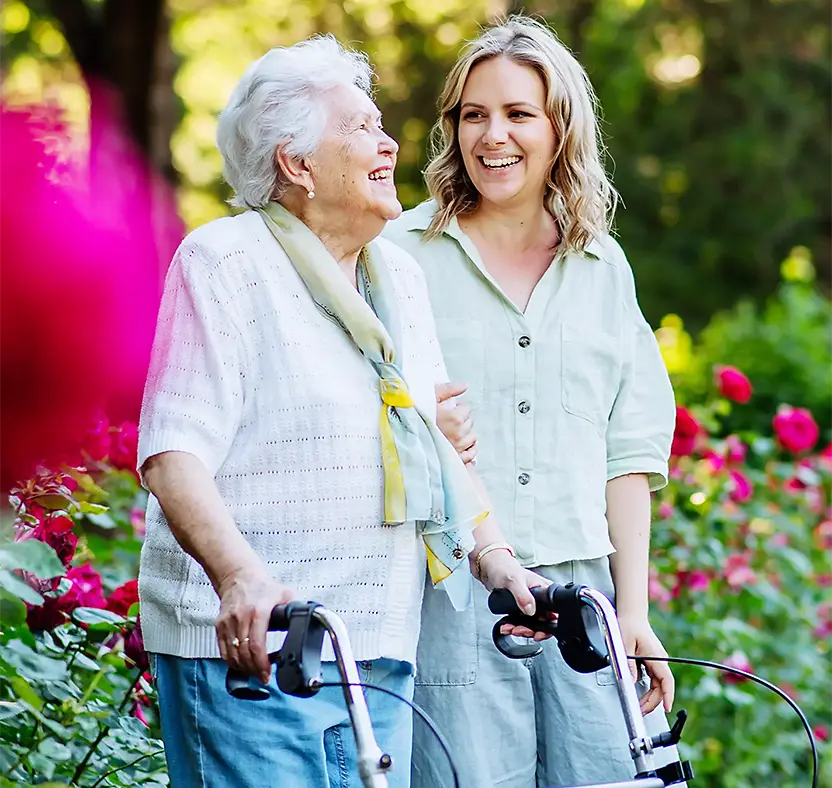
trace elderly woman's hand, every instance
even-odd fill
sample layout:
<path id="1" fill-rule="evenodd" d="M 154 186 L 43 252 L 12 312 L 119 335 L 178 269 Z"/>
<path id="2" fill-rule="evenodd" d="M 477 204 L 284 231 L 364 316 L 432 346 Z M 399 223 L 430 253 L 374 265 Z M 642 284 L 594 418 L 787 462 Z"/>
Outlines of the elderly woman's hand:
<path id="1" fill-rule="evenodd" d="M 232 573 L 223 579 L 218 588 L 218 594 L 221 600 L 220 612 L 215 625 L 222 658 L 234 669 L 252 675 L 257 675 L 264 684 L 270 680 L 272 667 L 268 659 L 266 636 L 271 611 L 275 605 L 285 604 L 296 598 L 292 590 L 276 582 L 261 565 Z"/>
<path id="2" fill-rule="evenodd" d="M 451 444 L 457 451 L 464 463 L 472 462 L 476 458 L 477 448 L 477 438 L 474 432 L 470 406 L 466 403 L 454 401 L 454 398 L 464 394 L 468 387 L 463 383 L 450 382 L 436 385 L 437 413 L 437 425 Z"/>
<path id="3" fill-rule="evenodd" d="M 494 550 L 483 557 L 480 566 L 480 580 L 489 592 L 498 588 L 509 589 L 519 607 L 528 615 L 535 615 L 535 601 L 529 589 L 549 586 L 551 581 L 523 567 L 508 551 Z M 504 625 L 501 629 L 501 633 L 520 637 L 533 638 L 537 641 L 549 639 L 552 635 L 534 631 L 522 626 Z M 550 614 L 550 618 L 555 619 L 554 614 Z"/>

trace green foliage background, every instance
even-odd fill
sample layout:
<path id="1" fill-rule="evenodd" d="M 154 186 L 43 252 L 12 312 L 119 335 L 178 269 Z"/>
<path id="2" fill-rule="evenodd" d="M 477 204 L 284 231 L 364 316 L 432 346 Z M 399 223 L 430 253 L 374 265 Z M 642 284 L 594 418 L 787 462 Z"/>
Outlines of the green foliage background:
<path id="1" fill-rule="evenodd" d="M 226 212 L 219 157 L 213 145 L 215 117 L 245 66 L 271 46 L 288 44 L 323 30 L 368 52 L 378 72 L 378 99 L 387 127 L 402 145 L 397 179 L 402 200 L 408 208 L 422 199 L 426 141 L 442 81 L 463 40 L 501 12 L 523 9 L 546 18 L 585 64 L 601 100 L 615 181 L 625 201 L 616 225 L 637 274 L 642 305 L 654 325 L 667 312 L 678 313 L 695 332 L 718 310 L 732 306 L 741 296 L 760 301 L 777 287 L 779 262 L 795 244 L 807 246 L 817 263 L 821 286 L 828 289 L 830 269 L 830 133 L 832 81 L 828 3 L 818 0 L 550 0 L 520 4 L 486 0 L 168 0 L 174 79 L 155 86 L 162 93 L 174 91 L 166 111 L 171 115 L 173 165 L 180 181 L 180 209 L 190 227 Z M 62 0 L 11 0 L 2 6 L 4 93 L 15 101 L 49 96 L 69 107 L 83 126 L 84 95 L 72 57 L 51 12 Z M 105 1 L 84 0 L 95 12 Z"/>

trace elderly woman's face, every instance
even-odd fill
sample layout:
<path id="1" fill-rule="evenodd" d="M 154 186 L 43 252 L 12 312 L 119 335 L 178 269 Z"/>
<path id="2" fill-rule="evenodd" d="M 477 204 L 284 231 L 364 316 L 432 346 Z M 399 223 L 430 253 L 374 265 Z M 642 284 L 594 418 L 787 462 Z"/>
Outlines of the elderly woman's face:
<path id="1" fill-rule="evenodd" d="M 349 214 L 356 222 L 371 219 L 388 221 L 401 215 L 402 208 L 397 198 L 394 175 L 398 145 L 382 128 L 380 112 L 372 100 L 356 86 L 339 86 L 327 92 L 324 99 L 328 110 L 328 122 L 318 149 L 312 158 L 316 199 L 343 214 Z"/>

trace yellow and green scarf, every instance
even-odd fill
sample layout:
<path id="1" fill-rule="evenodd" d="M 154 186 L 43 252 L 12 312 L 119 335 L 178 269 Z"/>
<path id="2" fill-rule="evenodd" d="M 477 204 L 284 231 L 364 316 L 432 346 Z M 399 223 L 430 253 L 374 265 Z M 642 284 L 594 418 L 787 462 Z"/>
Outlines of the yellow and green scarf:
<path id="1" fill-rule="evenodd" d="M 318 306 L 340 325 L 379 375 L 381 448 L 384 479 L 384 525 L 399 525 L 413 520 L 425 543 L 429 572 L 434 584 L 444 589 L 457 610 L 470 605 L 471 579 L 466 556 L 474 547 L 473 527 L 486 515 L 470 478 L 457 453 L 431 419 L 414 404 L 398 364 L 396 349 L 401 347 L 398 311 L 392 284 L 383 256 L 375 243 L 370 243 L 360 254 L 358 268 L 359 291 L 353 288 L 319 238 L 300 220 L 278 203 L 273 201 L 264 209 L 257 209 L 270 231 L 289 257 Z"/>

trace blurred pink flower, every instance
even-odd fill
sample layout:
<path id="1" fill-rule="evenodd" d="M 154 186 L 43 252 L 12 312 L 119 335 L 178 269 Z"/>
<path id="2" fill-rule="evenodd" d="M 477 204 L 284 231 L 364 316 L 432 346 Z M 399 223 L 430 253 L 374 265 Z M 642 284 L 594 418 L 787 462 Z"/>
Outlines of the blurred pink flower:
<path id="1" fill-rule="evenodd" d="M 832 550 L 832 519 L 825 519 L 815 527 L 814 532 L 815 538 L 818 545 L 822 550 Z"/>
<path id="2" fill-rule="evenodd" d="M 816 740 L 820 742 L 826 742 L 830 740 L 830 730 L 828 726 L 820 724 L 813 728 L 813 734 Z"/>
<path id="3" fill-rule="evenodd" d="M 717 366 L 714 371 L 715 379 L 720 395 L 728 399 L 744 405 L 750 400 L 753 390 L 749 379 L 739 370 L 734 367 L 726 366 Z"/>
<path id="4" fill-rule="evenodd" d="M 0 179 L 4 185 L 0 193 L 0 395 L 0 487 L 6 491 L 19 479 L 27 477 L 38 462 L 55 466 L 70 459 L 77 451 L 97 411 L 105 407 L 122 419 L 137 413 L 146 374 L 164 271 L 183 232 L 176 216 L 172 190 L 158 180 L 119 124 L 116 111 L 109 112 L 106 101 L 97 101 L 96 130 L 89 149 L 75 160 L 59 161 L 59 153 L 77 148 L 61 118 L 47 107 L 0 108 Z M 90 447 L 99 455 L 103 446 Z"/>
<path id="5" fill-rule="evenodd" d="M 136 474 L 138 438 L 137 424 L 131 422 L 123 422 L 112 432 L 109 451 L 110 461 L 113 467 L 123 470 L 127 470 Z"/>
<path id="6" fill-rule="evenodd" d="M 832 603 L 822 603 L 817 608 L 818 623 L 812 633 L 819 639 L 824 640 L 832 636 Z"/>
<path id="7" fill-rule="evenodd" d="M 735 553 L 728 556 L 723 567 L 724 576 L 728 584 L 735 590 L 747 585 L 751 585 L 757 583 L 757 576 L 754 570 L 750 566 L 750 553 L 748 551 L 741 553 Z"/>
<path id="8" fill-rule="evenodd" d="M 78 607 L 106 608 L 100 574 L 94 569 L 89 562 L 81 566 L 71 568 L 65 576 L 73 582 L 73 588 L 77 589 Z"/>
<path id="9" fill-rule="evenodd" d="M 110 422 L 104 414 L 100 413 L 96 416 L 92 426 L 87 431 L 84 437 L 83 443 L 81 448 L 85 459 L 88 458 L 96 462 L 105 461 L 110 453 L 111 436 L 110 438 Z"/>
<path id="10" fill-rule="evenodd" d="M 771 536 L 769 542 L 770 546 L 775 549 L 785 547 L 789 545 L 789 538 L 787 534 L 781 533 L 776 533 Z"/>
<path id="11" fill-rule="evenodd" d="M 729 435 L 725 440 L 725 454 L 726 460 L 730 463 L 744 463 L 747 453 L 747 447 L 739 437 L 735 435 Z"/>
<path id="12" fill-rule="evenodd" d="M 711 473 L 715 474 L 718 473 L 725 468 L 726 462 L 724 458 L 712 451 L 708 451 L 704 457 L 704 461 Z"/>
<path id="13" fill-rule="evenodd" d="M 772 422 L 774 431 L 780 444 L 786 449 L 795 454 L 811 450 L 819 438 L 819 428 L 812 415 L 807 409 L 795 408 L 784 403 L 779 408 Z"/>
<path id="14" fill-rule="evenodd" d="M 745 475 L 737 470 L 730 470 L 730 476 L 731 484 L 730 497 L 734 502 L 740 504 L 748 502 L 753 497 L 753 488 L 751 483 Z"/>
<path id="15" fill-rule="evenodd" d="M 652 566 L 649 573 L 648 590 L 650 600 L 658 603 L 661 607 L 665 607 L 672 599 L 672 594 L 659 578 L 658 573 Z"/>
<path id="16" fill-rule="evenodd" d="M 673 504 L 668 501 L 662 501 L 658 507 L 658 514 L 661 519 L 669 519 L 674 515 L 675 511 Z"/>
<path id="17" fill-rule="evenodd" d="M 677 583 L 673 590 L 672 595 L 676 599 L 684 588 L 692 592 L 700 592 L 705 591 L 709 588 L 710 582 L 710 578 L 708 574 L 701 570 L 679 570 L 676 575 Z"/>
<path id="18" fill-rule="evenodd" d="M 135 536 L 140 539 L 144 538 L 146 532 L 145 511 L 143 508 L 136 507 L 130 510 L 130 522 Z"/>
<path id="19" fill-rule="evenodd" d="M 723 661 L 726 666 L 747 672 L 753 672 L 753 667 L 744 653 L 740 651 L 736 651 Z M 724 682 L 730 684 L 740 684 L 750 679 L 731 673 L 723 672 L 722 677 Z"/>
<path id="20" fill-rule="evenodd" d="M 671 449 L 671 456 L 682 456 L 691 454 L 693 452 L 697 436 L 703 431 L 701 426 L 696 420 L 688 409 L 682 406 L 676 406 L 676 420 L 674 434 Z"/>

